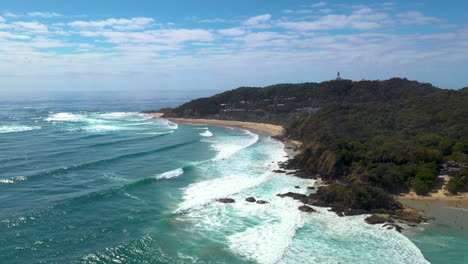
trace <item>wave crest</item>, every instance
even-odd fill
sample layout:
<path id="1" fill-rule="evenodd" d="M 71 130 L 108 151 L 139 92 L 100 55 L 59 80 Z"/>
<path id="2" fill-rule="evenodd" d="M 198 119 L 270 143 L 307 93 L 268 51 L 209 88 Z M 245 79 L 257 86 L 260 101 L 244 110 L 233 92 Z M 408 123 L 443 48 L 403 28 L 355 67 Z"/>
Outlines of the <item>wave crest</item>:
<path id="1" fill-rule="evenodd" d="M 12 133 L 28 131 L 40 129 L 42 128 L 39 126 L 32 126 L 16 125 L 12 125 L 10 126 L 0 126 L 0 133 Z"/>

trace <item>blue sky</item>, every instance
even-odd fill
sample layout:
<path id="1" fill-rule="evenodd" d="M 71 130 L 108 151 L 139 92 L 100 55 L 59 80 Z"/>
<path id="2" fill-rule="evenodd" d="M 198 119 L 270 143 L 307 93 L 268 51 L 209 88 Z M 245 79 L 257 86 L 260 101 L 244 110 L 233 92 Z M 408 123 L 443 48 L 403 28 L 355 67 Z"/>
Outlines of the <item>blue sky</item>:
<path id="1" fill-rule="evenodd" d="M 337 1 L 275 0 L 199 1 L 148 1 L 138 0 L 126 1 L 94 0 L 68 1 L 50 0 L 46 1 L 2 0 L 0 16 L 0 91 L 3 96 L 20 92 L 87 91 L 139 91 L 196 90 L 205 89 L 221 91 L 241 86 L 262 86 L 276 83 L 313 81 L 318 82 L 333 78 L 338 70 L 343 77 L 355 80 L 365 79 L 385 79 L 397 76 L 430 83 L 443 88 L 460 88 L 468 85 L 468 1 Z"/>

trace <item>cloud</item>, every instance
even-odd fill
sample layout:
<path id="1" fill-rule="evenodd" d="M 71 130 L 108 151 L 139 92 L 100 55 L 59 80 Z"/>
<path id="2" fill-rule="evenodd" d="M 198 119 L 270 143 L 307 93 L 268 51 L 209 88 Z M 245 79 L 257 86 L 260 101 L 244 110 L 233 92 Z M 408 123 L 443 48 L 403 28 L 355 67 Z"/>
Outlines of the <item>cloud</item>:
<path id="1" fill-rule="evenodd" d="M 3 16 L 8 17 L 17 17 L 17 15 L 11 12 L 7 11 L 6 10 L 3 14 Z"/>
<path id="2" fill-rule="evenodd" d="M 268 22 L 271 18 L 271 14 L 262 14 L 264 15 L 259 15 L 248 19 L 243 22 L 243 25 L 254 28 L 265 28 L 270 26 L 264 23 Z"/>
<path id="3" fill-rule="evenodd" d="M 409 12 L 398 14 L 397 16 L 402 24 L 412 24 L 421 25 L 430 23 L 435 22 L 440 22 L 441 20 L 437 18 L 424 16 L 421 12 L 415 11 L 409 11 Z"/>
<path id="4" fill-rule="evenodd" d="M 326 3 L 322 1 L 311 5 L 309 6 L 313 8 L 322 7 L 326 5 Z"/>
<path id="5" fill-rule="evenodd" d="M 35 22 L 27 22 L 17 21 L 19 22 L 15 22 L 11 23 L 12 26 L 19 30 L 28 32 L 33 34 L 36 33 L 46 33 L 49 31 L 48 30 L 47 26 L 41 23 Z"/>
<path id="6" fill-rule="evenodd" d="M 0 17 L 0 22 L 5 22 L 7 20 L 1 16 Z"/>
<path id="7" fill-rule="evenodd" d="M 20 39 L 25 40 L 30 38 L 29 36 L 23 35 L 13 34 L 9 32 L 0 32 L 0 39 L 4 38 L 5 39 Z"/>
<path id="8" fill-rule="evenodd" d="M 284 28 L 300 31 L 315 31 L 324 30 L 347 29 L 369 30 L 381 27 L 386 23 L 390 22 L 388 13 L 375 13 L 369 8 L 364 8 L 353 12 L 351 15 L 342 15 L 332 14 L 321 17 L 313 21 L 284 22 L 279 22 L 277 25 Z"/>
<path id="9" fill-rule="evenodd" d="M 238 27 L 233 27 L 235 28 L 222 29 L 218 30 L 218 33 L 225 36 L 237 36 L 242 35 L 246 33 L 246 31 Z"/>
<path id="10" fill-rule="evenodd" d="M 7 11 L 2 14 L 7 17 L 19 18 L 22 17 L 34 17 L 49 18 L 64 17 L 64 16 L 58 13 L 52 12 L 37 12 L 39 11 L 24 13 L 26 14 L 17 14 Z"/>
<path id="11" fill-rule="evenodd" d="M 68 23 L 69 26 L 76 28 L 104 28 L 108 27 L 113 28 L 117 30 L 141 30 L 150 27 L 154 22 L 154 18 L 140 17 L 128 19 L 117 19 L 113 18 L 105 20 L 93 21 L 76 21 Z"/>
<path id="12" fill-rule="evenodd" d="M 31 12 L 27 13 L 27 16 L 34 17 L 53 18 L 54 17 L 62 17 L 62 15 L 57 13 L 49 12 Z"/>
<path id="13" fill-rule="evenodd" d="M 175 45 L 190 41 L 212 41 L 215 39 L 214 35 L 211 31 L 200 29 L 164 29 L 160 30 L 151 30 L 140 32 L 130 32 L 108 31 L 83 31 L 79 32 L 80 35 L 86 37 L 102 37 L 106 38 L 108 42 L 115 43 L 159 43 L 171 45 Z"/>
<path id="14" fill-rule="evenodd" d="M 297 38 L 295 35 L 291 35 L 283 34 L 275 32 L 256 32 L 254 33 L 250 33 L 245 36 L 241 37 L 235 38 L 235 40 L 243 42 L 246 48 L 267 47 L 277 47 L 284 48 L 288 46 L 290 40 Z"/>
<path id="15" fill-rule="evenodd" d="M 319 12 L 324 13 L 329 13 L 333 12 L 333 9 L 329 8 L 322 8 L 324 9 L 319 9 Z"/>

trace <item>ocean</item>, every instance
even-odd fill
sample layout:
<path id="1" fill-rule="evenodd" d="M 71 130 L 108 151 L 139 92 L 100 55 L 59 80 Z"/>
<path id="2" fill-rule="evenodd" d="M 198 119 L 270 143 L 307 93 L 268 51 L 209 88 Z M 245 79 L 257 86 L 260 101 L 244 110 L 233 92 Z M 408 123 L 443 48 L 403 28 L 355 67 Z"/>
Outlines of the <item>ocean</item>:
<path id="1" fill-rule="evenodd" d="M 289 198 L 278 198 L 277 194 L 291 191 L 304 193 L 312 191 L 306 186 L 314 186 L 314 181 L 274 172 L 279 162 L 287 159 L 283 144 L 265 134 L 226 127 L 176 124 L 163 119 L 154 119 L 138 111 L 176 105 L 187 101 L 187 97 L 140 99 L 111 99 L 100 98 L 0 100 L 0 263 L 387 263 L 428 263 L 422 252 L 411 240 L 418 241 L 427 233 L 407 237 L 395 231 L 364 223 L 365 216 L 339 217 L 325 208 L 317 208 L 318 213 L 308 214 L 298 210 L 299 203 Z M 270 202 L 266 204 L 250 203 L 244 200 L 250 196 Z M 233 198 L 237 202 L 229 204 L 217 202 L 218 198 Z"/>

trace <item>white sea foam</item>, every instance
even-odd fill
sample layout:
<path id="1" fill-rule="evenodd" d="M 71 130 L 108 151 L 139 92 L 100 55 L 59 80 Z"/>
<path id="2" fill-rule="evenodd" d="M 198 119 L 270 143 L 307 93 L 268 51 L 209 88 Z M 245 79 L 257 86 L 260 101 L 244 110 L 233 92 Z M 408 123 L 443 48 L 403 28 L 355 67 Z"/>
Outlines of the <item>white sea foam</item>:
<path id="1" fill-rule="evenodd" d="M 15 125 L 8 125 L 6 126 L 0 126 L 0 133 L 12 133 L 28 131 L 40 129 L 42 128 L 39 126 L 33 126 Z"/>
<path id="2" fill-rule="evenodd" d="M 208 127 L 195 127 L 195 129 L 204 130 L 208 130 Z"/>
<path id="3" fill-rule="evenodd" d="M 257 261 L 259 263 L 276 263 L 282 258 L 285 251 L 291 244 L 297 229 L 302 227 L 305 222 L 305 216 L 297 208 L 301 204 L 293 199 L 284 199 L 277 197 L 273 197 L 267 205 L 262 208 L 264 206 L 253 204 L 248 206 L 254 209 L 250 213 L 250 217 L 255 216 L 262 219 L 262 224 L 248 228 L 244 231 L 232 235 L 228 237 L 229 246 L 232 251 L 249 259 Z"/>
<path id="4" fill-rule="evenodd" d="M 207 204 L 217 199 L 227 197 L 258 185 L 265 181 L 268 177 L 262 176 L 253 178 L 249 177 L 235 176 L 225 177 L 201 182 L 189 185 L 184 191 L 184 201 L 180 205 L 178 212 L 182 212 L 193 209 L 198 209 Z"/>
<path id="5" fill-rule="evenodd" d="M 259 139 L 258 135 L 246 130 L 243 132 L 249 136 L 247 138 L 243 137 L 236 139 L 224 140 L 226 139 L 221 138 L 216 141 L 209 141 L 213 143 L 211 147 L 218 152 L 217 156 L 213 159 L 218 161 L 221 160 L 226 159 L 230 157 L 234 154 L 257 143 Z"/>
<path id="6" fill-rule="evenodd" d="M 290 264 L 307 261 L 306 263 L 383 263 L 387 264 L 394 263 L 409 263 L 422 264 L 428 263 L 421 252 L 408 238 L 394 230 L 388 230 L 380 225 L 369 225 L 364 222 L 365 215 L 346 217 L 340 217 L 326 208 L 314 207 L 319 212 L 308 215 L 309 220 L 303 229 L 298 230 L 296 236 L 293 238 L 291 246 L 285 251 L 283 256 L 278 263 Z"/>
<path id="7" fill-rule="evenodd" d="M 126 125 L 128 126 L 135 126 L 150 125 L 155 123 L 153 122 L 143 122 L 139 123 L 132 123 Z"/>
<path id="8" fill-rule="evenodd" d="M 124 195 L 128 197 L 136 200 L 143 201 L 143 200 L 135 196 L 131 195 L 128 193 L 124 193 Z"/>
<path id="9" fill-rule="evenodd" d="M 279 198 L 276 194 L 290 191 L 302 193 L 308 192 L 306 186 L 312 186 L 314 181 L 270 172 L 278 168 L 276 162 L 284 160 L 285 153 L 282 148 L 282 144 L 262 139 L 261 143 L 251 148 L 241 148 L 238 153 L 225 160 L 205 163 L 196 169 L 207 179 L 190 185 L 184 189 L 184 200 L 179 206 L 178 212 L 185 212 L 179 217 L 193 223 L 188 231 L 207 234 L 221 240 L 226 240 L 229 249 L 236 254 L 258 263 L 282 263 L 286 264 L 303 263 L 427 263 L 419 249 L 404 236 L 393 230 L 387 230 L 377 225 L 366 225 L 363 219 L 367 216 L 340 217 L 326 208 L 315 208 L 318 212 L 310 214 L 302 212 L 296 208 L 302 204 L 290 198 Z M 250 196 L 270 202 L 262 205 L 246 202 L 245 198 Z M 212 201 L 226 197 L 233 198 L 237 201 L 232 204 L 223 204 Z M 230 140 L 226 139 L 215 143 L 219 146 Z M 246 141 L 239 140 L 240 145 L 245 146 Z M 294 189 L 297 184 L 301 189 Z"/>
<path id="10" fill-rule="evenodd" d="M 154 135 L 158 135 L 171 134 L 175 132 L 172 129 L 171 131 L 163 132 L 152 132 L 138 133 L 139 134 Z"/>
<path id="11" fill-rule="evenodd" d="M 150 115 L 141 113 L 133 112 L 113 112 L 111 113 L 101 114 L 100 113 L 99 118 L 110 119 L 124 119 L 130 121 L 138 121 L 150 119 L 153 117 Z"/>
<path id="12" fill-rule="evenodd" d="M 259 139 L 258 135 L 246 131 L 246 136 L 241 137 L 240 139 L 224 138 L 217 139 L 215 146 L 224 151 L 211 161 L 197 168 L 205 175 L 211 175 L 211 178 L 189 185 L 184 191 L 184 200 L 179 207 L 178 212 L 185 212 L 192 209 L 199 209 L 205 205 L 210 203 L 217 199 L 227 197 L 255 187 L 265 182 L 272 174 L 267 165 L 272 162 L 272 158 L 264 162 L 250 162 L 259 152 L 255 150 L 249 151 L 245 151 L 247 147 L 256 143 Z M 268 154 L 275 157 L 275 160 L 283 160 L 284 152 L 280 147 L 279 151 L 267 151 Z M 231 157 L 235 152 L 239 152 L 239 155 Z"/>
<path id="13" fill-rule="evenodd" d="M 178 124 L 177 124 L 165 119 L 156 119 L 158 123 L 170 129 L 178 129 Z"/>
<path id="14" fill-rule="evenodd" d="M 177 169 L 165 172 L 156 176 L 157 179 L 168 179 L 172 178 L 177 177 L 183 174 L 184 172 L 182 168 L 179 168 Z"/>
<path id="15" fill-rule="evenodd" d="M 119 126 L 111 125 L 106 125 L 94 124 L 96 125 L 91 125 L 84 128 L 83 129 L 83 130 L 91 132 L 103 132 L 112 131 L 123 130 L 124 128 Z"/>
<path id="16" fill-rule="evenodd" d="M 59 113 L 53 114 L 44 120 L 51 122 L 79 122 L 84 121 L 85 118 L 86 120 L 86 116 L 85 115 L 69 113 L 63 112 L 65 113 Z"/>
<path id="17" fill-rule="evenodd" d="M 213 133 L 211 131 L 207 130 L 199 134 L 200 136 L 205 137 L 212 137 L 213 135 Z"/>
<path id="18" fill-rule="evenodd" d="M 22 181 L 26 181 L 28 178 L 25 176 L 16 176 L 18 177 L 14 177 L 5 179 L 0 179 L 0 184 L 9 184 L 18 182 Z"/>

